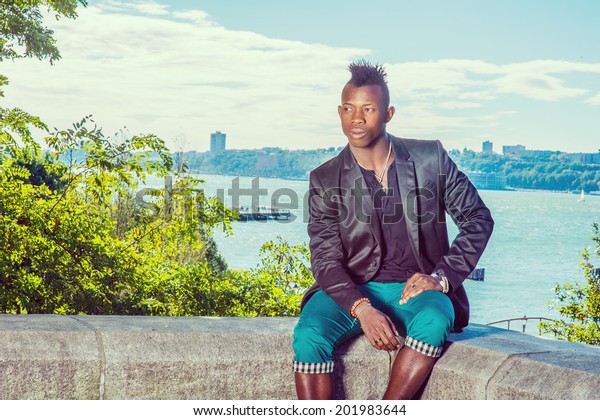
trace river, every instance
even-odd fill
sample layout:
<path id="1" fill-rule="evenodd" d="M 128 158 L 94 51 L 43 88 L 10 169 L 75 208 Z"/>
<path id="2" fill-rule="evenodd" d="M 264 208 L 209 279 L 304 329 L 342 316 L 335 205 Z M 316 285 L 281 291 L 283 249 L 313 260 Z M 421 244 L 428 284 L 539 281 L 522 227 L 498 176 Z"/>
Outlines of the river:
<path id="1" fill-rule="evenodd" d="M 592 224 L 600 221 L 600 196 L 587 196 L 585 201 L 580 201 L 580 195 L 538 191 L 503 191 L 481 190 L 480 194 L 491 211 L 496 223 L 494 234 L 478 265 L 485 270 L 485 281 L 464 281 L 471 303 L 471 321 L 478 323 L 486 323 L 524 316 L 557 318 L 557 311 L 549 308 L 549 302 L 555 299 L 554 288 L 556 284 L 571 281 L 585 281 L 579 266 L 581 259 L 580 252 L 586 247 L 592 246 Z M 258 251 L 264 242 L 274 239 L 279 235 L 291 243 L 308 243 L 306 216 L 302 210 L 309 182 L 278 179 L 261 178 L 253 180 L 263 191 L 259 199 L 261 206 L 271 206 L 273 200 L 293 206 L 293 220 L 285 223 L 276 221 L 262 222 L 237 222 L 233 224 L 234 235 L 228 237 L 219 231 L 215 232 L 215 239 L 221 252 L 231 268 L 247 269 L 256 266 L 259 261 Z M 232 205 L 230 190 L 235 189 L 235 182 L 239 182 L 239 189 L 252 189 L 252 178 L 208 175 L 196 175 L 207 182 L 204 187 L 206 193 L 211 195 L 222 194 L 227 205 Z M 250 195 L 240 198 L 240 205 L 248 206 L 252 204 Z M 457 230 L 448 217 L 451 238 L 456 234 Z"/>

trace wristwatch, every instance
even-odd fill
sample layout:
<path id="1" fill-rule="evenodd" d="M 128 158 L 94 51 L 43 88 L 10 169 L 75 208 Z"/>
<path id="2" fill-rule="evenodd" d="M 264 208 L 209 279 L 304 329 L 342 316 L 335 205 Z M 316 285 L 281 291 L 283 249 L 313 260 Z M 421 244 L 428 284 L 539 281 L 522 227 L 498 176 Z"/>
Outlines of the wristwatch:
<path id="1" fill-rule="evenodd" d="M 440 269 L 436 271 L 430 276 L 432 277 L 439 281 L 441 286 L 443 290 L 441 291 L 445 294 L 447 294 L 449 290 L 449 282 L 443 271 Z"/>

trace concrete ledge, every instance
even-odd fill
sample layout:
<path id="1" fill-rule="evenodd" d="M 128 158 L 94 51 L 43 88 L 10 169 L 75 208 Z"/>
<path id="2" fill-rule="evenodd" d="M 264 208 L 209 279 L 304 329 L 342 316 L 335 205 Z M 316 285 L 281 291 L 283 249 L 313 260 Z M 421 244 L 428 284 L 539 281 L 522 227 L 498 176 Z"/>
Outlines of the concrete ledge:
<path id="1" fill-rule="evenodd" d="M 296 318 L 257 318 L 70 316 L 40 315 L 0 315 L 0 399 L 294 399 L 291 340 Z M 460 334 L 452 335 L 421 396 L 425 399 L 600 399 L 600 348 L 539 338 L 497 328 L 473 325 Z M 373 399 L 382 396 L 389 375 L 390 359 L 387 353 L 375 351 L 362 336 L 347 342 L 336 354 L 336 397 L 342 399 Z"/>

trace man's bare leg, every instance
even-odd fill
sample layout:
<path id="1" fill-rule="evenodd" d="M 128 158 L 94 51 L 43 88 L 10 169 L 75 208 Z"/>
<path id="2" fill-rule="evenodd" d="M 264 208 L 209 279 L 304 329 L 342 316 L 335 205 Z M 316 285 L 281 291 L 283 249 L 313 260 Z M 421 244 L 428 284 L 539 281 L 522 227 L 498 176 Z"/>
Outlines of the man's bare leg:
<path id="1" fill-rule="evenodd" d="M 405 400 L 413 398 L 425 381 L 430 373 L 438 358 L 427 356 L 407 347 L 403 347 L 399 352 L 392 366 L 392 371 L 389 383 L 383 399 L 400 400 Z"/>
<path id="2" fill-rule="evenodd" d="M 296 391 L 299 400 L 329 400 L 333 398 L 333 374 L 309 374 L 296 372 L 295 375 Z"/>

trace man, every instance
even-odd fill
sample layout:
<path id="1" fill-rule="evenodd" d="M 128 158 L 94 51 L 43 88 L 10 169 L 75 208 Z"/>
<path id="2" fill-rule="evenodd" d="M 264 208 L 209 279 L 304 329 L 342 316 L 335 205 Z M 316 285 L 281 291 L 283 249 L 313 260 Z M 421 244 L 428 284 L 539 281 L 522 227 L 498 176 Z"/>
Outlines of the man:
<path id="1" fill-rule="evenodd" d="M 333 351 L 341 342 L 363 332 L 373 347 L 388 352 L 398 350 L 384 399 L 411 399 L 423 384 L 441 353 L 443 345 L 451 330 L 460 331 L 469 321 L 469 303 L 462 283 L 476 265 L 494 228 L 491 214 L 466 176 L 459 171 L 439 142 L 396 138 L 386 132 L 386 125 L 394 115 L 395 109 L 389 105 L 389 92 L 383 67 L 360 61 L 350 65 L 351 78 L 342 90 L 342 104 L 338 107 L 342 128 L 349 144 L 339 155 L 315 169 L 310 175 L 309 224 L 311 263 L 316 282 L 303 298 L 301 315 L 294 331 L 294 368 L 297 394 L 300 399 L 329 399 L 333 397 Z M 459 228 L 459 233 L 450 247 L 444 213 L 450 215 Z M 405 337 L 403 345 L 399 336 Z"/>

